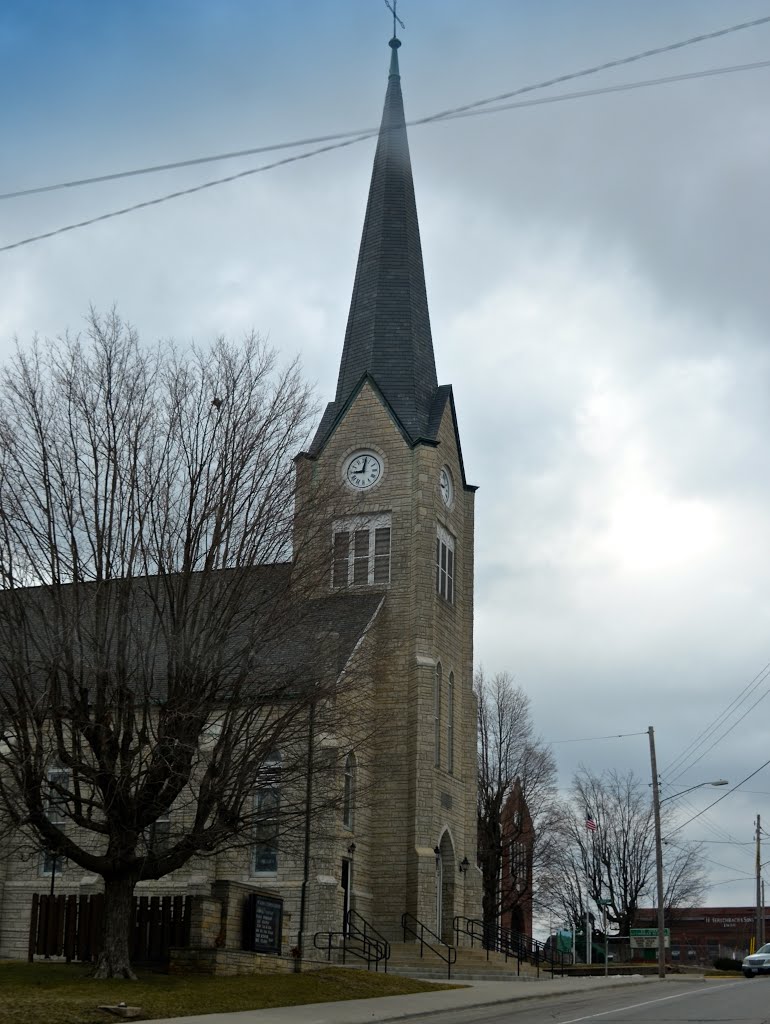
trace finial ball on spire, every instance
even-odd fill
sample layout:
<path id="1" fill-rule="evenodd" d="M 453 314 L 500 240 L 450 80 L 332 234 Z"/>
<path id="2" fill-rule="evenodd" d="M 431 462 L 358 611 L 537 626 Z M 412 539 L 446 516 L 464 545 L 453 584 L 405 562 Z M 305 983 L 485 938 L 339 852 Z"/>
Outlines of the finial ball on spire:
<path id="1" fill-rule="evenodd" d="M 395 36 L 389 41 L 389 46 L 394 49 L 394 50 L 398 48 L 402 45 L 400 40 Z"/>

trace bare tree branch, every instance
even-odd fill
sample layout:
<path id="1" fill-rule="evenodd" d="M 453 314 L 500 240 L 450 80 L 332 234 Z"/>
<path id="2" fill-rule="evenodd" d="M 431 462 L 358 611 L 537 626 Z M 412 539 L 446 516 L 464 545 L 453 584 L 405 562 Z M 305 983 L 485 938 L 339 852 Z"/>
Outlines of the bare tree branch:
<path id="1" fill-rule="evenodd" d="M 328 572 L 333 502 L 318 486 L 305 488 L 301 531 L 295 531 L 293 458 L 304 446 L 316 409 L 296 363 L 279 368 L 274 353 L 253 335 L 237 346 L 220 339 L 209 349 L 144 348 L 114 311 L 103 318 L 91 310 L 85 338 L 70 337 L 18 351 L 0 379 L 0 817 L 30 851 L 44 849 L 103 877 L 107 896 L 106 939 L 101 972 L 129 974 L 126 912 L 137 881 L 160 878 L 196 856 L 254 844 L 256 835 L 277 830 L 275 814 L 254 798 L 276 751 L 280 752 L 280 827 L 287 838 L 303 826 L 310 709 L 330 732 L 342 732 L 337 708 L 345 705 L 344 749 L 355 746 L 357 675 L 347 663 L 352 647 L 336 619 L 313 595 Z M 339 756 L 331 752 L 316 767 L 330 776 L 319 802 L 338 797 Z M 161 820 L 165 826 L 163 843 L 154 840 Z M 317 650 L 329 651 L 319 670 Z"/>

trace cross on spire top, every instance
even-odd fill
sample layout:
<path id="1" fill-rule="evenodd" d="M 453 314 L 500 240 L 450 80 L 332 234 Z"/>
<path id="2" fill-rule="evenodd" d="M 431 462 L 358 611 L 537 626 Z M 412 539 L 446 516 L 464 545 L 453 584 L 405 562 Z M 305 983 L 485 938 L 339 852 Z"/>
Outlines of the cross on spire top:
<path id="1" fill-rule="evenodd" d="M 384 0 L 386 7 L 389 9 L 393 16 L 393 39 L 397 38 L 397 31 L 396 27 L 397 23 L 405 30 L 405 25 L 402 20 L 397 14 L 397 6 L 398 0 L 393 0 L 392 4 L 389 0 Z"/>

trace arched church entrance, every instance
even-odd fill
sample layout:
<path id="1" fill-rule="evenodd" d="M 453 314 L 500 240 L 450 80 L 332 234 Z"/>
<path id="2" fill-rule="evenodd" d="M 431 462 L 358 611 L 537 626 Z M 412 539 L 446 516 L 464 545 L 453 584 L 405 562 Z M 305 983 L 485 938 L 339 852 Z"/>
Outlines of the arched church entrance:
<path id="1" fill-rule="evenodd" d="M 439 854 L 437 858 L 436 883 L 436 933 L 444 941 L 451 944 L 453 940 L 453 924 L 455 901 L 455 890 L 457 867 L 454 846 L 448 828 L 443 833 L 439 846 Z"/>

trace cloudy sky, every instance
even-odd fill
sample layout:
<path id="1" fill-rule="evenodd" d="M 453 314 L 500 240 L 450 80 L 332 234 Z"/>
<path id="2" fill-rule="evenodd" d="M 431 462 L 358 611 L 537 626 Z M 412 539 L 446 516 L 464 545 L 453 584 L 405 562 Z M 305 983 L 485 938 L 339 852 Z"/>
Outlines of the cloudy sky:
<path id="1" fill-rule="evenodd" d="M 480 487 L 477 497 L 476 660 L 489 672 L 508 669 L 531 695 L 537 728 L 554 746 L 565 787 L 577 765 L 650 773 L 646 729 L 654 725 L 665 795 L 722 776 L 736 785 L 766 761 L 769 700 L 739 719 L 769 689 L 760 676 L 770 659 L 769 393 L 770 69 L 760 68 L 414 126 L 410 136 L 439 380 L 454 385 L 468 478 Z M 382 0 L 7 0 L 0 9 L 1 189 L 4 193 L 135 168 L 378 125 L 386 83 L 390 21 Z M 373 154 L 370 140 L 0 253 L 0 359 L 19 341 L 79 329 L 90 303 L 104 311 L 114 303 L 145 339 L 198 340 L 259 330 L 287 357 L 299 354 L 323 401 L 333 395 Z M 417 118 L 770 14 L 768 0 L 650 0 L 642 5 L 605 0 L 402 0 L 401 71 L 408 118 Z M 269 162 L 292 150 L 0 201 L 0 246 Z M 758 812 L 770 823 L 768 768 L 678 834 L 709 841 L 710 904 L 748 905 L 754 898 L 752 825 Z M 770 23 L 519 97 L 533 99 L 764 61 L 770 56 Z M 682 822 L 727 790 L 702 790 L 682 801 Z M 698 738 L 736 700 L 723 726 Z"/>

